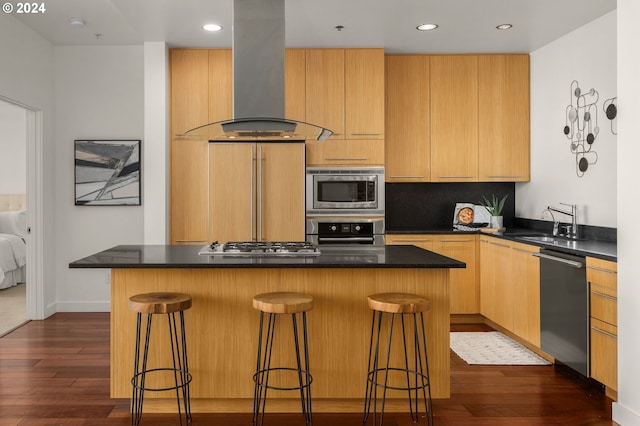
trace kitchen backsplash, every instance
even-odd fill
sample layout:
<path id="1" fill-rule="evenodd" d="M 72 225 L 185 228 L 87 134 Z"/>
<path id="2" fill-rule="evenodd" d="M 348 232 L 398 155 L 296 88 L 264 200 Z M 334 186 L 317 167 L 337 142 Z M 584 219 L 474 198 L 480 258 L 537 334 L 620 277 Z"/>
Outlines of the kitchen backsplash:
<path id="1" fill-rule="evenodd" d="M 482 182 L 480 183 L 386 183 L 385 190 L 386 204 L 385 208 L 386 230 L 394 232 L 418 232 L 423 231 L 453 229 L 453 220 L 455 203 L 467 203 L 480 204 L 483 195 L 490 199 L 493 193 L 500 198 L 508 194 L 503 213 L 505 227 L 512 227 L 515 214 L 515 184 L 511 182 Z"/>

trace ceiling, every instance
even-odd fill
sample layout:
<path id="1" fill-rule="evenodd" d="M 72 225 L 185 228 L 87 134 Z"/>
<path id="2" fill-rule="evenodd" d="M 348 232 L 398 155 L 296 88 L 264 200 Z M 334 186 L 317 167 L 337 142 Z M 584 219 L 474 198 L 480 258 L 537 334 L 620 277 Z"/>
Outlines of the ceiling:
<path id="1" fill-rule="evenodd" d="M 286 47 L 384 47 L 387 53 L 454 53 L 531 52 L 616 8 L 616 0 L 285 0 L 286 14 Z M 45 2 L 46 13 L 12 15 L 56 45 L 137 45 L 146 42 L 164 41 L 171 47 L 231 47 L 232 0 L 56 0 Z M 208 34 L 200 28 L 204 23 L 217 23 L 223 27 L 222 31 Z M 438 23 L 439 29 L 422 33 L 414 28 L 421 23 Z M 83 27 L 74 27 L 69 23 L 72 18 L 82 19 L 87 24 Z M 500 31 L 494 27 L 506 23 L 514 24 L 512 30 Z M 345 26 L 341 31 L 336 30 L 337 25 Z"/>

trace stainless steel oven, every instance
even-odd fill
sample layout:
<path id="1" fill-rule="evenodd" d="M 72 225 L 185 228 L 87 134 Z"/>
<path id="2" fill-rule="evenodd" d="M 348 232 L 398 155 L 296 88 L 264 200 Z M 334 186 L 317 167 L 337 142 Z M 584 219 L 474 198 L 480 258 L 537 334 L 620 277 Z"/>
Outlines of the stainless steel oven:
<path id="1" fill-rule="evenodd" d="M 348 216 L 352 215 L 363 216 L 383 216 L 385 204 L 384 199 L 384 167 L 307 167 L 306 172 L 306 216 L 331 215 Z"/>
<path id="2" fill-rule="evenodd" d="M 306 237 L 308 242 L 318 245 L 328 244 L 335 245 L 385 245 L 384 235 L 385 231 L 384 224 L 384 219 L 380 218 L 314 218 L 306 220 Z"/>

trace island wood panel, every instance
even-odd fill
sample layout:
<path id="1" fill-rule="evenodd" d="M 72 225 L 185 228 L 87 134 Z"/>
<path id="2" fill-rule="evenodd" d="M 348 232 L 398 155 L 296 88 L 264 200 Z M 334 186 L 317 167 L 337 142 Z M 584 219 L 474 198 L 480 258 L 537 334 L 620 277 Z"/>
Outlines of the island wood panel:
<path id="1" fill-rule="evenodd" d="M 206 411 L 227 410 L 251 411 L 259 313 L 252 308 L 251 300 L 254 294 L 273 291 L 297 291 L 312 294 L 315 299 L 314 309 L 308 313 L 308 322 L 311 354 L 310 367 L 313 377 L 312 395 L 314 399 L 340 400 L 331 404 L 332 410 L 361 411 L 366 374 L 371 315 L 366 303 L 366 295 L 379 292 L 394 291 L 417 293 L 431 300 L 431 310 L 425 315 L 433 398 L 448 398 L 450 393 L 449 346 L 449 308 L 448 269 L 246 269 L 209 268 L 205 269 L 114 269 L 112 275 L 111 397 L 128 399 L 131 391 L 130 378 L 132 369 L 135 334 L 135 313 L 127 309 L 127 298 L 134 294 L 155 291 L 176 291 L 192 294 L 194 306 L 186 312 L 189 365 L 194 378 L 191 391 L 192 398 L 211 400 Z M 149 368 L 169 362 L 168 349 L 160 340 L 166 332 L 166 319 L 155 320 Z M 150 404 L 149 409 L 159 411 L 176 409 L 172 393 L 148 393 L 148 397 L 169 398 Z M 299 401 L 289 392 L 270 392 L 270 397 L 282 398 L 280 406 L 287 411 L 299 412 Z M 272 363 L 291 360 L 293 355 L 280 350 L 291 345 L 288 337 L 278 340 Z M 290 320 L 284 320 L 284 333 L 291 332 Z M 392 397 L 406 398 L 405 393 L 393 392 Z M 204 406 L 196 401 L 194 408 Z M 400 342 L 396 340 L 396 351 Z"/>

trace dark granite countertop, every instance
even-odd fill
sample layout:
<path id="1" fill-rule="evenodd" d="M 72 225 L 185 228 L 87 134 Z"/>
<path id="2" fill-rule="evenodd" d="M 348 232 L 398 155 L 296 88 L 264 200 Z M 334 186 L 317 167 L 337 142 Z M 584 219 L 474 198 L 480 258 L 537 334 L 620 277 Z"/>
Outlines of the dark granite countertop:
<path id="1" fill-rule="evenodd" d="M 198 255 L 201 246 L 159 245 L 119 245 L 70 263 L 69 268 L 466 268 L 465 263 L 413 246 L 339 246 L 327 245 L 320 246 L 321 255 L 305 257 L 275 256 L 208 256 Z"/>
<path id="2" fill-rule="evenodd" d="M 509 228 L 506 232 L 500 233 L 483 233 L 479 231 L 460 231 L 449 228 L 445 229 L 435 229 L 405 230 L 395 229 L 391 231 L 387 230 L 387 234 L 430 234 L 434 235 L 441 234 L 479 234 L 532 245 L 544 248 L 548 248 L 567 253 L 582 256 L 588 256 L 613 261 L 617 261 L 617 243 L 608 241 L 602 241 L 594 239 L 583 239 L 572 241 L 567 241 L 566 244 L 541 243 L 527 239 L 527 237 L 535 236 L 548 235 L 537 230 L 526 228 Z"/>

